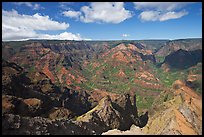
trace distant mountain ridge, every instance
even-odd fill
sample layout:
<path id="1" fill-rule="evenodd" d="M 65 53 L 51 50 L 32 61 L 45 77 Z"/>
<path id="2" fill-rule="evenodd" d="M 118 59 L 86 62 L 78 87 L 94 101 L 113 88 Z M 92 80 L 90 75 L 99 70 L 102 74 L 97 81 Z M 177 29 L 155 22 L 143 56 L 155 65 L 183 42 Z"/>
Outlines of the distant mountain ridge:
<path id="1" fill-rule="evenodd" d="M 196 38 L 192 39 L 184 39 L 172 40 L 165 43 L 166 44 L 157 49 L 157 52 L 155 52 L 155 55 L 162 56 L 166 56 L 173 52 L 178 50 L 181 49 L 189 51 L 194 50 L 201 49 L 202 51 L 202 38 Z"/>

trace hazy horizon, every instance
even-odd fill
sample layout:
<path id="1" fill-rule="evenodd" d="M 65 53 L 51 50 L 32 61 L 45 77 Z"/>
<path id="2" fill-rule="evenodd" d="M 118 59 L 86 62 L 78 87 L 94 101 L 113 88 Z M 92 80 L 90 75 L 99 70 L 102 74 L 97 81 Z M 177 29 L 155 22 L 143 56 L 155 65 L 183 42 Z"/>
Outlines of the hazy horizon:
<path id="1" fill-rule="evenodd" d="M 36 41 L 34 40 L 39 41 L 44 41 L 42 40 L 51 41 L 143 41 L 154 40 L 152 41 L 156 40 L 154 41 L 161 40 L 168 40 L 166 41 L 170 40 L 169 41 L 181 40 L 185 39 L 183 40 L 188 39 L 202 39 L 202 37 L 200 38 L 201 37 L 197 37 L 193 38 L 185 38 L 171 39 L 162 39 L 156 38 L 158 39 L 129 39 L 131 40 L 127 39 L 118 39 L 114 40 L 116 39 L 107 40 L 103 39 L 105 40 L 66 40 L 52 39 L 32 39 L 24 40 L 20 40 L 16 41 L 18 40 L 14 41 L 16 40 L 12 41 L 8 40 L 9 41 L 3 41 L 2 39 L 2 42 L 14 42 L 29 41 Z"/>

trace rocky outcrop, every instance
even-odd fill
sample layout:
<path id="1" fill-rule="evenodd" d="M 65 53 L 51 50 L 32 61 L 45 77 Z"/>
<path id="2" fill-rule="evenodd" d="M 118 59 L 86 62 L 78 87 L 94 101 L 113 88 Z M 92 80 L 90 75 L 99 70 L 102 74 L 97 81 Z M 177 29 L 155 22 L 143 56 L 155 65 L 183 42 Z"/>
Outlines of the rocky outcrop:
<path id="1" fill-rule="evenodd" d="M 32 112 L 32 109 L 30 109 L 33 104 L 28 104 L 31 103 L 35 103 L 40 104 L 41 107 L 43 112 L 49 110 L 52 105 L 54 106 L 57 105 L 57 101 L 56 98 L 53 98 L 53 99 L 49 96 L 40 92 L 40 91 L 33 89 L 35 88 L 32 88 L 36 86 L 29 77 L 27 77 L 25 72 L 24 71 L 21 67 L 14 63 L 8 63 L 7 61 L 3 61 L 5 62 L 2 68 L 2 78 L 3 76 L 2 83 L 2 94 L 12 96 L 13 100 L 14 98 L 13 105 L 17 106 L 21 105 L 23 107 L 18 107 L 25 110 L 24 108 L 27 108 L 31 110 Z M 21 114 L 25 111 L 20 111 L 20 109 L 17 113 L 17 114 L 21 113 Z M 30 112 L 31 111 L 28 111 L 28 115 Z M 37 106 L 34 107 L 38 107 L 38 104 Z M 22 100 L 25 99 L 24 101 Z"/>
<path id="2" fill-rule="evenodd" d="M 51 119 L 58 118 L 65 118 L 69 119 L 75 117 L 73 116 L 78 116 L 88 111 L 92 108 L 92 104 L 89 100 L 89 94 L 84 91 L 79 92 L 69 89 L 65 87 L 64 88 L 60 88 L 51 82 L 51 81 L 46 75 L 41 72 L 28 72 L 30 73 L 25 72 L 23 68 L 18 65 L 14 63 L 6 62 L 8 61 L 3 60 L 2 65 L 2 92 L 3 106 L 2 104 L 3 113 L 10 113 L 17 114 L 21 116 L 29 116 L 34 117 L 32 116 L 50 117 Z M 59 108 L 62 107 L 62 109 L 55 110 L 55 108 Z"/>
<path id="3" fill-rule="evenodd" d="M 49 115 L 49 119 L 39 117 L 29 118 L 23 116 L 10 114 L 3 114 L 3 123 L 7 125 L 3 127 L 4 134 L 102 134 L 102 133 L 112 129 L 129 130 L 133 123 L 134 124 L 141 127 L 141 123 L 142 118 L 137 116 L 137 110 L 135 102 L 135 96 L 130 96 L 130 94 L 126 94 L 120 96 L 114 100 L 111 100 L 110 96 L 107 96 L 101 99 L 97 106 L 92 109 L 86 113 L 76 118 L 76 122 L 74 119 L 68 120 L 72 113 L 68 110 L 64 108 L 54 108 L 50 111 Z M 27 104 L 34 104 L 32 103 L 27 103 L 31 100 L 26 100 Z M 32 126 L 35 129 L 31 129 Z M 10 133 L 10 129 L 12 129 Z"/>
<path id="4" fill-rule="evenodd" d="M 52 120 L 61 119 L 69 119 L 73 118 L 74 114 L 73 116 L 73 112 L 71 112 L 71 111 L 67 109 L 62 107 L 60 108 L 55 107 L 53 108 L 49 111 L 48 118 Z"/>
<path id="5" fill-rule="evenodd" d="M 101 133 L 111 129 L 119 129 L 124 131 L 130 129 L 131 125 L 134 124 L 138 126 L 145 126 L 143 125 L 142 124 L 142 119 L 139 118 L 137 113 L 136 100 L 135 96 L 130 96 L 130 94 L 126 94 L 120 96 L 114 100 L 110 100 L 112 99 L 108 96 L 104 97 L 99 103 L 96 107 L 79 117 L 78 116 L 77 121 L 79 121 L 87 123 L 95 123 L 95 127 L 100 127 L 100 129 L 96 131 L 95 129 L 95 132 L 101 134 Z M 132 101 L 133 99 L 133 103 Z"/>
<path id="6" fill-rule="evenodd" d="M 40 114 L 42 107 L 42 103 L 44 103 L 40 100 L 36 98 L 29 98 L 27 99 L 22 99 L 22 102 L 20 103 L 19 104 L 17 107 L 18 112 L 16 113 L 26 116 L 33 116 L 40 115 Z M 17 105 L 16 103 L 15 105 Z"/>
<path id="7" fill-rule="evenodd" d="M 14 100 L 17 101 L 19 100 L 15 98 L 15 97 L 7 95 L 2 95 L 2 114 L 7 113 L 14 113 L 15 107 Z"/>
<path id="8" fill-rule="evenodd" d="M 138 116 L 136 104 L 136 95 L 129 96 L 131 95 L 129 94 L 126 93 L 126 94 L 120 96 L 113 101 L 113 107 L 120 113 L 122 118 L 120 126 L 117 128 L 121 130 L 125 130 L 129 129 L 132 124 L 134 124 L 139 125 L 139 121 Z"/>
<path id="9" fill-rule="evenodd" d="M 90 123 L 95 123 L 100 127 L 99 125 L 101 125 L 101 133 L 104 130 L 112 129 L 117 128 L 120 126 L 120 121 L 121 117 L 119 112 L 113 108 L 111 100 L 109 96 L 107 96 L 102 99 L 96 107 L 79 117 L 75 120 Z"/>
<path id="10" fill-rule="evenodd" d="M 133 124 L 130 128 L 130 130 L 123 131 L 116 129 L 110 130 L 106 132 L 102 133 L 102 135 L 146 135 L 142 130 L 142 129 L 134 125 Z"/>
<path id="11" fill-rule="evenodd" d="M 32 116 L 30 117 L 34 116 L 41 115 L 43 107 L 42 105 L 43 103 L 42 101 L 36 98 L 29 98 L 25 99 L 16 97 L 15 96 L 5 95 L 3 93 L 2 98 L 2 114 L 10 114 L 8 113 L 18 114 L 22 116 Z"/>
<path id="12" fill-rule="evenodd" d="M 152 115 L 150 115 L 150 118 L 147 125 L 145 126 L 143 130 L 146 133 L 151 134 L 170 135 L 168 134 L 178 135 L 182 134 L 183 135 L 201 135 L 202 133 L 202 98 L 198 95 L 193 90 L 188 87 L 181 81 L 177 80 L 173 85 L 173 89 L 172 90 L 174 95 L 172 99 L 166 101 L 154 108 L 157 111 Z"/>
<path id="13" fill-rule="evenodd" d="M 66 88 L 66 91 L 61 95 L 60 100 L 62 100 L 62 106 L 70 110 L 78 116 L 83 114 L 87 112 L 88 111 L 94 107 L 92 107 L 92 103 L 89 99 L 89 95 L 90 96 L 86 91 L 81 91 L 79 92 L 72 90 Z"/>
<path id="14" fill-rule="evenodd" d="M 34 118 L 26 117 L 22 117 L 18 115 L 8 114 L 6 114 L 2 116 L 2 126 L 2 134 L 5 135 L 77 135 L 92 134 L 90 133 L 78 125 L 72 122 L 73 121 L 64 120 L 60 120 L 52 121 L 48 119 L 40 117 L 32 117 Z"/>

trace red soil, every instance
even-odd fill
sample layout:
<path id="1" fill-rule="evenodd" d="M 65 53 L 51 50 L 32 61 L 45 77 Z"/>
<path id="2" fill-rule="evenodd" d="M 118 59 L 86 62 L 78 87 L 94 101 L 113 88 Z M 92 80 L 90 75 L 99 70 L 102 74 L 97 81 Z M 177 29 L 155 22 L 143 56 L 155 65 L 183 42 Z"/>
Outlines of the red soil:
<path id="1" fill-rule="evenodd" d="M 49 77 L 53 83 L 55 82 L 55 78 L 51 71 L 49 70 L 48 65 L 49 64 L 46 64 L 43 69 L 43 71 L 42 69 L 43 73 Z"/>

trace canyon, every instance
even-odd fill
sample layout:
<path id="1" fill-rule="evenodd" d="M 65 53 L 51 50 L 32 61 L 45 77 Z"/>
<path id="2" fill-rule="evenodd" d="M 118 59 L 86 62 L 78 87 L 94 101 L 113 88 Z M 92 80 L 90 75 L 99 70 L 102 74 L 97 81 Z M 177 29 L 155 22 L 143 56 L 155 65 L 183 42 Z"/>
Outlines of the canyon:
<path id="1" fill-rule="evenodd" d="M 45 40 L 11 41 L 2 43 L 2 131 L 4 135 L 10 134 L 42 135 L 84 135 L 130 134 L 169 135 L 185 134 L 202 135 L 202 39 L 197 39 L 165 40 L 94 41 Z"/>

